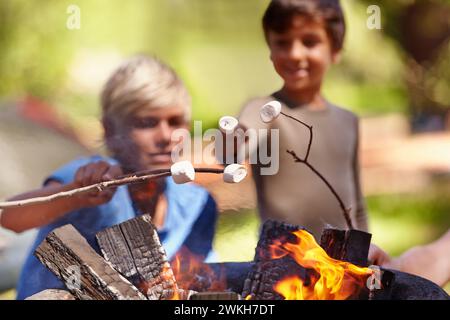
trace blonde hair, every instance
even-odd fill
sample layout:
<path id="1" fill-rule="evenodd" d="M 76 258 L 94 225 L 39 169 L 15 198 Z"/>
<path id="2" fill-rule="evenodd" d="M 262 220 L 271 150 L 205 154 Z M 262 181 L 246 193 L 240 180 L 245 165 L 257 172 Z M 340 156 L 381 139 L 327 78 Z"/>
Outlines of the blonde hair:
<path id="1" fill-rule="evenodd" d="M 182 106 L 186 108 L 185 117 L 186 121 L 190 121 L 191 111 L 191 100 L 188 92 L 184 84 L 174 71 L 168 66 L 154 57 L 143 55 L 139 55 L 131 58 L 123 63 L 119 68 L 115 70 L 106 83 L 101 94 L 101 102 L 103 118 L 104 123 L 108 123 L 116 130 L 124 125 L 126 120 L 142 108 L 161 108 L 175 106 Z"/>

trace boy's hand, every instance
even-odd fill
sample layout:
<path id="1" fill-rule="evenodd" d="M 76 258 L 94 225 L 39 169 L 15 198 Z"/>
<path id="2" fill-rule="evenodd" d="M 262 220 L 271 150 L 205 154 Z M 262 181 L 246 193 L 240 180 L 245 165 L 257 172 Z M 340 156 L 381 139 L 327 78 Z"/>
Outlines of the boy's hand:
<path id="1" fill-rule="evenodd" d="M 374 244 L 371 244 L 369 250 L 368 258 L 369 262 L 369 264 L 374 265 L 382 266 L 390 262 L 391 261 L 391 257 L 384 251 Z"/>
<path id="2" fill-rule="evenodd" d="M 97 161 L 99 162 L 90 163 L 79 168 L 75 174 L 74 185 L 78 188 L 87 186 L 109 180 L 113 179 L 123 174 L 121 168 L 117 165 L 112 165 L 104 161 Z M 102 191 L 93 191 L 89 193 L 81 194 L 76 196 L 77 205 L 81 207 L 94 207 L 110 201 L 116 190 L 116 188 L 109 188 Z"/>

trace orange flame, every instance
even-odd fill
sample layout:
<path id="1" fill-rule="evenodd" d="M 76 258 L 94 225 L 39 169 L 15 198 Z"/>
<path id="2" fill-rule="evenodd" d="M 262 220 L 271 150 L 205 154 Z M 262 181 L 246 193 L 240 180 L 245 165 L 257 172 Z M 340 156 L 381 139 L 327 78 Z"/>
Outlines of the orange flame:
<path id="1" fill-rule="evenodd" d="M 224 277 L 218 278 L 214 272 L 207 264 L 203 262 L 204 258 L 194 254 L 185 248 L 182 248 L 176 256 L 172 264 L 172 269 L 175 276 L 178 287 L 185 290 L 204 291 L 225 291 L 226 287 L 226 280 Z"/>
<path id="2" fill-rule="evenodd" d="M 288 255 L 304 268 L 314 270 L 315 274 L 311 275 L 310 282 L 307 286 L 298 276 L 290 276 L 283 279 L 274 286 L 274 290 L 285 298 L 285 300 L 344 300 L 357 293 L 363 287 L 365 280 L 373 273 L 372 269 L 359 267 L 350 263 L 337 260 L 330 258 L 323 249 L 317 243 L 312 235 L 304 230 L 294 232 L 298 242 L 294 243 L 286 242 L 287 243 L 276 242 L 270 248 L 273 259 L 278 259 Z"/>

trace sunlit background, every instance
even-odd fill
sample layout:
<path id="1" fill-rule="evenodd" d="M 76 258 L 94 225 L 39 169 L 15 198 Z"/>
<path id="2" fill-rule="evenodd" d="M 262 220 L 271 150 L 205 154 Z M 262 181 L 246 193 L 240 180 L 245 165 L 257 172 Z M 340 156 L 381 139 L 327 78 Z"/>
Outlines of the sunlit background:
<path id="1" fill-rule="evenodd" d="M 127 56 L 141 52 L 154 54 L 175 68 L 187 85 L 193 97 L 193 119 L 202 120 L 204 129 L 216 126 L 217 120 L 221 115 L 236 114 L 247 99 L 275 92 L 281 84 L 271 65 L 262 33 L 260 21 L 268 0 L 72 0 L 1 0 L 0 5 L 0 199 L 37 187 L 48 173 L 77 155 L 103 151 L 98 99 L 100 89 L 110 72 Z M 333 68 L 326 81 L 325 92 L 328 99 L 361 115 L 361 154 L 362 176 L 374 242 L 394 256 L 415 245 L 429 243 L 450 228 L 450 1 L 414 0 L 375 1 L 367 0 L 343 0 L 348 29 L 342 64 Z M 225 187 L 213 181 L 203 181 L 217 198 L 222 209 L 215 246 L 222 261 L 243 261 L 252 259 L 257 238 L 258 222 L 255 210 L 255 192 L 249 178 L 242 186 Z M 0 229 L 0 298 L 14 298 L 14 286 L 20 266 L 33 232 L 17 236 Z M 376 3 L 381 9 L 381 30 L 367 28 L 368 6 Z M 80 28 L 74 28 L 70 20 L 74 13 L 72 5 L 80 10 Z"/>

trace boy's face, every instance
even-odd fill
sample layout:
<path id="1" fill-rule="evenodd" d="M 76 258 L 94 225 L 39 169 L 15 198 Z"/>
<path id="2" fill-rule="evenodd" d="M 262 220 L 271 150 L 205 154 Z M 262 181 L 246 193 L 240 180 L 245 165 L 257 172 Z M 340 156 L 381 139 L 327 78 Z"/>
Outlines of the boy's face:
<path id="1" fill-rule="evenodd" d="M 183 128 L 188 130 L 188 125 L 185 119 L 185 112 L 186 108 L 181 106 L 172 106 L 174 107 L 156 108 L 143 108 L 131 117 L 129 124 L 128 131 L 126 135 L 126 148 L 120 152 L 129 154 L 122 154 L 121 158 L 126 159 L 123 165 L 129 169 L 138 171 L 150 169 L 167 168 L 172 164 L 171 155 L 172 150 L 179 141 L 172 141 L 171 137 L 174 130 Z"/>
<path id="2" fill-rule="evenodd" d="M 284 86 L 287 90 L 296 92 L 316 90 L 319 91 L 325 74 L 327 70 L 332 63 L 336 62 L 339 56 L 339 52 L 333 52 L 330 39 L 328 35 L 323 22 L 314 20 L 301 15 L 295 15 L 292 19 L 291 27 L 283 33 L 279 33 L 269 30 L 267 37 L 271 55 L 270 56 L 276 71 L 284 81 Z"/>

